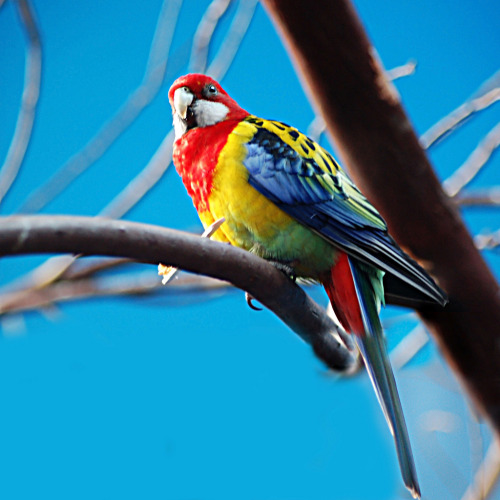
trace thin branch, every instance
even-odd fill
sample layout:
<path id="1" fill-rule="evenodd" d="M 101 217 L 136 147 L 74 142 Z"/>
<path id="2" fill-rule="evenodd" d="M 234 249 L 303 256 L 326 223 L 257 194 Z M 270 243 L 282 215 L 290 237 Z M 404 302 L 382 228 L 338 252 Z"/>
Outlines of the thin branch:
<path id="1" fill-rule="evenodd" d="M 136 177 L 130 181 L 128 185 L 105 207 L 100 211 L 99 215 L 112 218 L 118 218 L 122 217 L 136 205 L 157 183 L 165 173 L 171 164 L 172 158 L 174 133 L 172 129 L 164 139 L 148 163 Z"/>
<path id="2" fill-rule="evenodd" d="M 223 15 L 225 14 L 232 0 L 213 0 L 208 7 L 203 16 L 194 35 L 191 56 L 189 64 L 190 72 L 197 73 L 202 73 L 206 71 L 209 46 L 216 28 Z"/>
<path id="3" fill-rule="evenodd" d="M 28 0 L 17 0 L 17 5 L 24 29 L 28 39 L 25 68 L 24 88 L 19 113 L 13 138 L 3 165 L 0 169 L 0 204 L 18 175 L 31 139 L 40 92 L 42 65 L 42 51 L 40 35 L 32 8 Z"/>
<path id="4" fill-rule="evenodd" d="M 315 303 L 295 284 L 270 264 L 246 251 L 224 244 L 177 231 L 143 224 L 99 218 L 55 216 L 13 216 L 0 219 L 0 255 L 18 255 L 32 253 L 79 253 L 85 255 L 104 255 L 129 258 L 148 263 L 156 264 L 161 261 L 186 270 L 231 282 L 237 287 L 247 291 L 257 300 L 271 310 L 304 340 L 312 346 L 318 356 L 330 367 L 339 370 L 348 370 L 354 361 L 352 354 L 341 344 L 340 337 L 344 332 L 339 330 L 323 309 Z"/>
<path id="5" fill-rule="evenodd" d="M 192 301 L 194 294 L 203 293 L 203 301 L 211 298 L 210 293 L 224 289 L 227 293 L 230 289 L 227 283 L 203 276 L 185 276 L 172 282 L 167 288 L 163 287 L 157 277 L 149 271 L 131 274 L 121 274 L 117 276 L 74 278 L 53 283 L 43 288 L 5 294 L 0 296 L 0 316 L 16 314 L 43 309 L 50 308 L 65 302 L 103 297 L 148 296 L 190 296 Z"/>
<path id="6" fill-rule="evenodd" d="M 394 81 L 401 78 L 413 75 L 415 73 L 417 65 L 416 61 L 410 59 L 406 64 L 399 66 L 393 68 L 385 71 L 386 76 L 390 81 Z"/>
<path id="7" fill-rule="evenodd" d="M 497 440 L 494 439 L 491 444 L 483 461 L 476 473 L 474 479 L 474 481 L 469 487 L 463 496 L 461 500 L 484 500 L 488 498 L 494 489 L 500 476 L 500 446 Z"/>
<path id="8" fill-rule="evenodd" d="M 247 32 L 254 14 L 257 4 L 257 0 L 240 0 L 239 6 L 226 36 L 223 44 L 206 71 L 208 75 L 212 76 L 216 80 L 222 80 L 224 76 L 227 72 Z"/>
<path id="9" fill-rule="evenodd" d="M 100 129 L 81 150 L 74 154 L 58 171 L 27 198 L 19 209 L 20 213 L 33 213 L 39 211 L 56 197 L 107 152 L 112 144 L 129 128 L 156 96 L 161 88 L 167 67 L 168 55 L 182 0 L 165 0 L 162 6 L 149 55 L 145 73 L 141 83 L 118 110 Z"/>
<path id="10" fill-rule="evenodd" d="M 423 134 L 420 138 L 420 143 L 424 149 L 428 149 L 439 142 L 450 133 L 458 128 L 465 123 L 468 118 L 477 113 L 489 107 L 500 100 L 500 72 L 497 72 L 483 84 L 475 96 L 464 103 L 440 120 Z"/>
<path id="11" fill-rule="evenodd" d="M 326 129 L 326 123 L 321 115 L 316 115 L 311 122 L 308 127 L 307 131 L 307 135 L 314 141 L 319 142 L 322 136 Z"/>
<path id="12" fill-rule="evenodd" d="M 103 272 L 112 270 L 133 263 L 130 259 L 122 258 L 117 258 L 113 259 L 107 258 L 101 258 L 89 263 L 81 260 L 77 264 L 73 266 L 65 273 L 61 277 L 61 279 L 70 280 L 74 280 L 90 278 L 94 277 L 94 276 Z"/>
<path id="13" fill-rule="evenodd" d="M 421 430 L 426 435 L 423 439 L 421 450 L 425 454 L 424 458 L 429 466 L 449 492 L 448 498 L 458 498 L 461 492 L 466 488 L 467 480 L 464 474 L 457 466 L 448 448 L 444 446 L 438 436 L 444 433 L 452 435 L 456 432 L 460 424 L 460 419 L 455 413 L 438 409 L 433 410 L 429 410 L 419 415 L 419 422 Z"/>
<path id="14" fill-rule="evenodd" d="M 422 324 L 419 324 L 401 340 L 397 346 L 390 352 L 391 363 L 395 371 L 402 368 L 412 360 L 429 341 L 429 337 Z"/>
<path id="15" fill-rule="evenodd" d="M 394 81 L 401 78 L 413 75 L 418 64 L 414 61 L 411 60 L 404 64 L 385 71 L 385 76 L 388 81 Z M 326 129 L 326 123 L 321 115 L 317 115 L 310 124 L 307 131 L 307 135 L 317 143 Z"/>
<path id="16" fill-rule="evenodd" d="M 148 56 L 145 73 L 142 81 L 145 83 L 150 80 L 154 89 L 162 85 L 170 56 L 169 55 L 173 37 L 177 26 L 178 17 L 184 0 L 163 0 Z"/>
<path id="17" fill-rule="evenodd" d="M 489 206 L 496 207 L 500 206 L 500 186 L 493 186 L 488 188 L 480 188 L 463 190 L 454 197 L 454 201 L 461 207 L 480 207 Z"/>
<path id="18" fill-rule="evenodd" d="M 453 197 L 459 194 L 461 190 L 469 184 L 480 172 L 490 159 L 495 151 L 500 145 L 500 122 L 485 136 L 463 164 L 448 178 L 443 183 L 443 187 L 448 196 Z"/>
<path id="19" fill-rule="evenodd" d="M 491 233 L 477 235 L 474 239 L 476 246 L 479 250 L 489 250 L 498 249 L 500 246 L 500 229 L 496 231 Z"/>

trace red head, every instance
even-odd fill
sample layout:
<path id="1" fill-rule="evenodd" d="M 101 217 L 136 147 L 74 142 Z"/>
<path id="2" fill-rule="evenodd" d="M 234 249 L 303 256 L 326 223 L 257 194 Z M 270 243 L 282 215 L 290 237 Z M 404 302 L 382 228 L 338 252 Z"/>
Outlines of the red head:
<path id="1" fill-rule="evenodd" d="M 196 127 L 207 127 L 228 120 L 241 120 L 249 114 L 238 105 L 222 88 L 215 80 L 208 76 L 200 74 L 189 74 L 179 78 L 174 82 L 169 91 L 169 100 L 172 107 L 176 140 L 189 130 Z"/>

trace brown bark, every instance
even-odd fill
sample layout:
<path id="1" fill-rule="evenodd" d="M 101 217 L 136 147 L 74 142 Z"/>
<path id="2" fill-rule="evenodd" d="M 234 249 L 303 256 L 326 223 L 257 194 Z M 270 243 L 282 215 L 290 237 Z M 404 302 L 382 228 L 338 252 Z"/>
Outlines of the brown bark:
<path id="1" fill-rule="evenodd" d="M 462 380 L 482 413 L 500 433 L 500 294 L 498 285 L 474 244 L 456 209 L 446 197 L 437 178 L 399 101 L 399 96 L 387 80 L 364 30 L 349 0 L 263 0 L 284 40 L 314 103 L 323 116 L 343 158 L 357 184 L 384 216 L 395 239 L 425 267 L 449 294 L 450 303 L 444 310 L 419 311 L 449 363 Z"/>
<path id="2" fill-rule="evenodd" d="M 273 266 L 257 256 L 235 247 L 179 231 L 150 225 L 95 217 L 51 216 L 12 216 L 0 218 L 0 256 L 17 255 L 33 253 L 66 253 L 123 257 L 154 264 L 161 262 L 193 272 L 227 281 L 249 293 L 272 311 L 296 333 L 313 348 L 317 355 L 332 369 L 350 371 L 356 366 L 353 354 L 339 342 L 334 332 L 343 338 L 345 344 L 351 347 L 351 341 L 326 314 L 325 310 L 319 306 L 293 282 Z"/>

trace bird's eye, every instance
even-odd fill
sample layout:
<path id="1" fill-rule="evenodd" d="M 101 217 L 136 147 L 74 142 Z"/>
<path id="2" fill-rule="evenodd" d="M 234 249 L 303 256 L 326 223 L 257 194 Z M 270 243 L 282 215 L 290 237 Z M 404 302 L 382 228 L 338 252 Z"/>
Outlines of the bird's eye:
<path id="1" fill-rule="evenodd" d="M 218 91 L 215 85 L 213 84 L 209 84 L 205 87 L 204 92 L 205 96 L 208 97 L 213 97 L 217 95 L 218 93 Z"/>

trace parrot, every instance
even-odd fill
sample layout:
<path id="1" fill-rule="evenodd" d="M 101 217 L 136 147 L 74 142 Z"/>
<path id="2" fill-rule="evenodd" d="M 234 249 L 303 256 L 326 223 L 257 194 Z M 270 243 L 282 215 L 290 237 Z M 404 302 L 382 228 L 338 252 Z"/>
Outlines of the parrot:
<path id="1" fill-rule="evenodd" d="M 323 284 L 339 323 L 353 337 L 361 355 L 394 440 L 404 483 L 415 499 L 421 495 L 408 433 L 394 376 L 389 360 L 379 313 L 386 297 L 391 297 L 394 302 L 411 306 L 424 303 L 444 306 L 447 300 L 445 294 L 427 273 L 401 249 L 388 233 L 387 224 L 329 152 L 295 128 L 279 121 L 263 119 L 246 111 L 233 100 L 217 81 L 204 74 L 188 74 L 177 79 L 169 90 L 168 97 L 172 109 L 174 133 L 173 162 L 205 228 L 224 217 L 224 222 L 212 238 L 247 250 L 270 262 L 289 276 Z"/>

